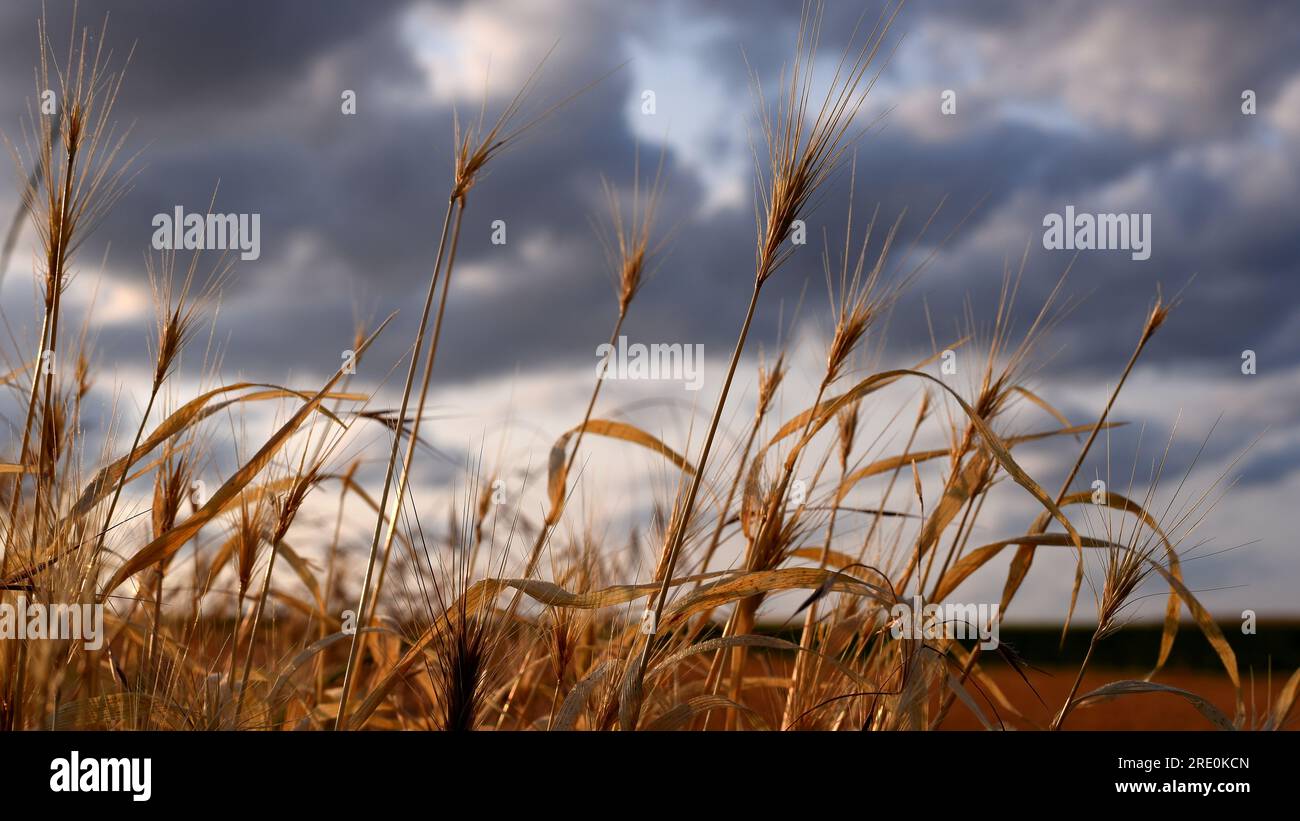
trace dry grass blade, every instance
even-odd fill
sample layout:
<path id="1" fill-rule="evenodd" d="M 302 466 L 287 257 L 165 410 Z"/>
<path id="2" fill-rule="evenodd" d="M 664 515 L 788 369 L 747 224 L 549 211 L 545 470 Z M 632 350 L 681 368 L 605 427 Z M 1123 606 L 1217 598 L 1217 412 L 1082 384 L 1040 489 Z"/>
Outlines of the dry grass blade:
<path id="1" fill-rule="evenodd" d="M 308 562 L 299 555 L 288 543 L 281 540 L 279 550 L 294 571 L 297 576 L 312 594 L 321 612 L 326 611 L 325 599 L 319 583 Z"/>
<path id="2" fill-rule="evenodd" d="M 817 568 L 782 568 L 777 570 L 755 571 L 738 574 L 733 578 L 698 588 L 666 608 L 659 626 L 661 631 L 672 631 L 693 613 L 715 608 L 727 603 L 761 594 L 798 589 L 816 590 L 824 588 L 829 592 L 840 592 L 858 596 L 883 604 L 893 604 L 893 597 L 883 594 L 880 588 L 839 572 Z"/>
<path id="3" fill-rule="evenodd" d="M 218 488 L 202 507 L 183 523 L 156 538 L 120 566 L 113 574 L 102 590 L 107 595 L 129 577 L 171 556 L 204 525 L 224 509 L 261 471 L 270 461 L 277 451 L 294 435 L 304 420 L 315 411 L 344 373 L 341 369 L 328 381 L 324 387 L 299 408 L 289 420 L 261 447 L 257 453 Z M 391 314 L 357 351 L 358 356 L 368 347 L 392 319 Z"/>
<path id="4" fill-rule="evenodd" d="M 696 471 L 687 460 L 656 437 L 630 424 L 604 419 L 592 419 L 583 424 L 571 429 L 558 438 L 550 451 L 548 471 L 548 493 L 552 511 L 560 510 L 567 482 L 566 472 L 569 461 L 566 456 L 568 442 L 576 434 L 584 432 L 624 441 L 639 445 L 663 456 L 690 476 Z"/>
<path id="5" fill-rule="evenodd" d="M 210 390 L 190 401 L 171 414 L 132 451 L 99 471 L 87 485 L 69 513 L 69 519 L 83 516 L 105 498 L 125 471 L 164 442 L 187 431 L 217 413 L 236 404 L 296 397 L 306 400 L 311 394 L 278 386 L 246 382 L 240 382 Z M 364 401 L 369 398 L 367 394 L 329 391 L 321 398 L 344 401 Z M 228 401 L 208 406 L 212 399 L 223 394 L 246 389 L 252 387 L 266 388 Z M 323 407 L 319 412 L 328 413 Z"/>
<path id="6" fill-rule="evenodd" d="M 690 698 L 687 702 L 675 705 L 645 727 L 644 731 L 671 731 L 681 729 L 696 716 L 721 708 L 736 710 L 757 729 L 765 729 L 765 724 L 760 715 L 750 708 L 724 697 L 713 695 L 701 695 Z"/>
<path id="7" fill-rule="evenodd" d="M 933 598 L 939 601 L 951 594 L 967 578 L 986 563 L 994 558 L 1005 548 L 1012 545 L 1031 545 L 1074 546 L 1075 542 L 1067 533 L 1031 533 L 1023 536 L 1001 540 L 976 548 L 963 556 L 950 567 L 941 580 Z M 1082 546 L 1088 548 L 1109 548 L 1120 546 L 1106 540 L 1090 537 L 1082 537 Z"/>
<path id="8" fill-rule="evenodd" d="M 948 393 L 959 405 L 979 435 L 984 446 L 998 463 L 1019 485 L 1027 490 L 1068 532 L 1077 546 L 1082 546 L 1081 538 L 1059 507 L 1040 485 L 1021 468 L 1011 455 L 1007 445 L 992 430 L 985 419 L 951 387 L 933 375 L 915 370 L 901 369 L 881 372 L 868 377 L 848 391 L 829 401 L 819 414 L 819 424 L 823 424 L 842 408 L 884 384 L 889 384 L 905 376 L 917 377 L 933 383 Z"/>
<path id="9" fill-rule="evenodd" d="M 289 696 L 284 693 L 295 674 L 303 665 L 331 646 L 351 636 L 347 633 L 335 632 L 316 641 L 296 654 L 282 670 L 270 688 L 266 701 L 274 711 Z M 386 632 L 386 628 L 378 627 L 357 628 L 364 633 L 375 633 Z"/>
<path id="10" fill-rule="evenodd" d="M 1023 396 L 1031 402 L 1052 416 L 1066 428 L 1072 428 L 1069 420 L 1064 414 L 1036 393 L 1020 385 L 1014 385 L 1008 390 Z M 1091 430 L 1093 426 L 1089 425 L 1085 427 L 1081 426 L 1075 433 L 1087 430 Z"/>
<path id="11" fill-rule="evenodd" d="M 806 653 L 830 665 L 857 684 L 863 687 L 871 686 L 869 681 L 851 668 L 837 660 L 810 648 L 802 647 L 798 644 L 776 637 L 751 634 L 721 637 L 697 643 L 674 653 L 647 672 L 646 679 L 650 680 L 666 672 L 675 665 L 688 658 L 722 649 L 740 646 L 765 648 Z"/>
<path id="12" fill-rule="evenodd" d="M 958 698 L 986 729 L 991 731 L 996 729 L 990 722 L 982 710 L 961 681 L 951 673 L 946 673 L 945 681 L 950 691 Z"/>
<path id="13" fill-rule="evenodd" d="M 987 487 L 991 462 L 987 454 L 981 451 L 977 453 L 963 469 L 947 483 L 942 496 L 925 521 L 918 539 L 915 554 L 917 565 L 936 544 L 942 534 L 965 506 Z M 920 495 L 920 483 L 916 463 L 912 462 L 917 494 Z"/>
<path id="14" fill-rule="evenodd" d="M 877 460 L 850 473 L 841 482 L 836 495 L 837 503 L 843 500 L 856 484 L 869 477 L 884 474 L 912 464 L 950 456 L 952 450 L 946 447 L 907 453 Z M 1004 441 L 1009 449 L 1023 443 L 1064 435 L 1075 435 L 1092 429 L 1092 425 L 1077 425 L 1050 431 L 1007 437 Z M 1107 428 L 1120 426 L 1125 423 L 1109 423 L 1103 427 Z"/>
<path id="15" fill-rule="evenodd" d="M 1235 729 L 1234 723 L 1215 706 L 1197 694 L 1178 688 L 1153 682 L 1134 680 L 1124 680 L 1111 683 L 1076 698 L 1073 703 L 1076 708 L 1089 702 L 1124 695 L 1150 693 L 1168 693 L 1180 696 L 1187 701 L 1218 729 L 1229 731 Z"/>
<path id="16" fill-rule="evenodd" d="M 1169 571 L 1175 579 L 1182 580 L 1180 560 L 1172 543 L 1157 521 L 1139 504 L 1114 491 L 1108 491 L 1100 502 L 1095 501 L 1091 492 L 1081 492 L 1061 497 L 1061 507 L 1077 504 L 1095 504 L 1133 514 L 1156 535 L 1164 549 L 1169 565 Z M 1033 559 L 1034 547 L 1039 544 L 1053 544 L 1026 539 L 1021 542 L 1010 566 L 1001 601 L 1004 608 L 1011 600 L 1027 576 Z M 1163 666 L 1171 653 L 1178 628 L 1179 600 L 1178 591 L 1171 586 L 1171 596 L 1167 604 L 1160 649 L 1156 665 L 1147 678 L 1153 677 Z M 1041 533 L 1049 523 L 1044 516 L 1040 516 L 1031 530 L 1031 535 Z"/>
<path id="17" fill-rule="evenodd" d="M 1235 654 L 1218 624 L 1195 596 L 1173 572 L 1148 556 L 1142 555 L 1141 559 L 1164 578 L 1176 595 L 1186 606 L 1220 660 L 1235 689 L 1237 706 L 1237 724 L 1244 720 L 1244 705 L 1239 671 Z M 1078 548 L 1097 547 L 1120 552 L 1132 552 L 1133 548 L 1123 544 L 1091 539 L 1077 541 L 1073 538 L 1065 539 L 1063 534 L 1039 534 L 1028 537 L 1003 541 L 979 549 L 968 556 L 969 564 L 961 568 L 965 574 L 969 565 L 985 562 L 1001 548 L 1031 537 L 1038 546 L 1064 545 Z M 955 582 L 944 587 L 949 590 L 955 587 Z M 950 573 L 963 565 L 959 562 Z"/>
<path id="18" fill-rule="evenodd" d="M 587 701 L 606 676 L 616 665 L 616 659 L 605 659 L 572 688 L 562 704 L 551 727 L 552 731 L 566 731 L 573 730 L 580 714 Z"/>
<path id="19" fill-rule="evenodd" d="M 123 730 L 135 727 L 139 717 L 147 712 L 158 727 L 169 730 L 196 730 L 195 715 L 182 705 L 142 693 L 117 693 L 85 699 L 81 699 L 61 705 L 56 711 L 51 728 L 55 730 L 84 730 L 88 728 L 103 730 Z"/>
<path id="20" fill-rule="evenodd" d="M 903 374 L 918 370 L 938 360 L 942 354 L 936 354 L 918 362 L 908 371 L 896 371 L 887 377 L 877 374 L 883 378 L 870 377 L 843 394 L 820 402 L 816 405 L 801 412 L 783 423 L 776 433 L 768 442 L 765 449 L 769 449 L 782 440 L 795 433 L 804 431 L 812 424 L 817 431 L 845 407 L 900 380 Z M 967 340 L 962 339 L 949 346 L 949 350 L 956 350 Z"/>
<path id="21" fill-rule="evenodd" d="M 1284 726 L 1289 716 L 1296 699 L 1297 692 L 1300 687 L 1300 669 L 1296 669 L 1280 693 L 1274 705 L 1268 718 L 1262 726 L 1263 730 L 1278 730 Z"/>
<path id="22" fill-rule="evenodd" d="M 1217 654 L 1235 688 L 1236 702 L 1236 723 L 1238 727 L 1244 719 L 1245 710 L 1240 677 L 1235 654 L 1219 626 L 1212 616 L 1189 590 L 1185 586 L 1182 581 L 1161 565 L 1155 562 L 1149 562 L 1155 571 L 1159 573 L 1177 593 L 1189 610 L 1198 626 Z"/>

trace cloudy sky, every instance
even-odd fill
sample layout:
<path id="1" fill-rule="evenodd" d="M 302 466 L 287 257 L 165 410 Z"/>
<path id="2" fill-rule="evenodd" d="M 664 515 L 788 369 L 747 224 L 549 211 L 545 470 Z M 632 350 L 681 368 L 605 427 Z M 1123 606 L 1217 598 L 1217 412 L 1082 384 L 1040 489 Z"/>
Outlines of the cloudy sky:
<path id="1" fill-rule="evenodd" d="M 794 2 L 277 2 L 170 3 L 95 3 L 81 18 L 97 32 L 105 8 L 117 63 L 135 46 L 116 113 L 140 156 L 130 190 L 82 250 L 70 304 L 80 311 L 94 292 L 103 407 L 123 388 L 127 408 L 150 363 L 141 330 L 152 318 L 143 263 L 156 213 L 203 209 L 216 188 L 217 211 L 261 214 L 261 257 L 238 264 L 215 325 L 224 358 L 220 377 L 320 385 L 350 344 L 356 320 L 400 311 L 355 382 L 393 405 L 434 253 L 450 175 L 453 113 L 495 115 L 553 46 L 528 112 L 596 82 L 493 163 L 470 202 L 431 399 L 439 419 L 427 433 L 447 460 L 424 466 L 419 492 L 444 492 L 466 458 L 482 452 L 535 483 L 549 443 L 582 416 L 599 344 L 607 338 L 616 306 L 596 223 L 608 217 L 600 181 L 629 188 L 639 152 L 643 172 L 664 157 L 663 253 L 624 330 L 632 341 L 703 344 L 709 365 L 702 392 L 664 384 L 615 385 L 599 407 L 651 429 L 680 449 L 711 407 L 745 304 L 754 263 L 751 72 L 770 89 L 791 57 L 800 8 Z M 936 254 L 892 313 L 885 338 L 871 340 L 880 366 L 907 367 L 930 351 L 931 332 L 951 340 L 967 306 L 987 329 L 1005 269 L 1028 251 L 1015 314 L 1022 330 L 1068 266 L 1064 295 L 1077 303 L 1044 343 L 1031 386 L 1078 422 L 1094 419 L 1127 358 L 1158 287 L 1183 299 L 1128 383 L 1114 414 L 1130 424 L 1109 438 L 1110 474 L 1143 478 L 1177 426 L 1166 469 L 1168 490 L 1191 468 L 1177 502 L 1194 501 L 1223 474 L 1235 481 L 1193 535 L 1187 577 L 1216 614 L 1299 614 L 1300 551 L 1292 518 L 1300 488 L 1300 13 L 1291 2 L 915 2 L 900 12 L 888 40 L 890 56 L 861 121 L 877 123 L 856 143 L 854 209 L 901 225 L 908 245 L 942 201 L 910 260 Z M 818 378 L 828 315 L 820 255 L 823 235 L 841 241 L 850 188 L 847 172 L 827 186 L 808 220 L 809 240 L 766 291 L 723 436 L 739 437 L 751 410 L 758 350 L 789 341 L 795 364 L 786 416 L 803 408 Z M 615 492 L 581 502 L 615 545 L 672 488 L 661 464 L 616 445 L 595 444 L 583 477 Z M 23 0 L 0 7 L 0 130 L 20 140 L 22 115 L 33 100 L 39 2 Z M 1045 250 L 1042 218 L 1070 206 L 1081 212 L 1151 214 L 1150 258 L 1139 262 L 1123 251 Z M 24 232 L 0 290 L 6 316 L 19 340 L 35 333 L 29 231 Z M 1044 560 L 1016 607 L 1020 618 L 1058 619 L 1065 609 L 1073 563 Z M 822 77 L 863 13 L 874 22 L 877 4 L 830 1 L 825 10 Z M 1004 490 L 979 530 L 991 540 L 1023 532 L 1034 510 Z M 1054 490 L 1073 454 L 1070 445 L 1024 450 L 1024 464 Z M 996 599 L 1004 571 L 991 567 L 970 581 L 970 600 Z M 17 209 L 17 174 L 0 167 L 0 221 Z M 71 6 L 47 1 L 54 42 L 65 43 Z M 900 392 L 872 410 L 891 415 L 917 396 Z M 1106 449 L 1100 447 L 1081 475 L 1106 475 Z M 1027 408 L 1015 420 L 1036 431 L 1052 420 Z M 200 361 L 183 366 L 177 384 L 198 385 Z M 506 221 L 507 243 L 491 243 L 493 221 Z M 1255 351 L 1257 374 L 1241 373 L 1244 350 Z M 343 91 L 355 91 L 356 115 L 341 112 Z M 955 114 L 940 110 L 946 90 L 955 92 Z M 1255 114 L 1243 114 L 1244 91 L 1253 91 Z M 654 92 L 654 113 L 643 112 L 644 92 Z"/>

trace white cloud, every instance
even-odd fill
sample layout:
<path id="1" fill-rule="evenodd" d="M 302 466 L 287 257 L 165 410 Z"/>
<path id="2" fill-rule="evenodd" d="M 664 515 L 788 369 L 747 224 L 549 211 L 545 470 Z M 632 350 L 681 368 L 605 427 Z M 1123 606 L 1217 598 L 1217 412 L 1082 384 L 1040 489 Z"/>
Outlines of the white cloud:
<path id="1" fill-rule="evenodd" d="M 1282 132 L 1293 139 L 1300 139 L 1300 74 L 1296 74 L 1287 83 L 1273 104 L 1263 106 L 1271 123 Z"/>
<path id="2" fill-rule="evenodd" d="M 679 160 L 701 179 L 706 196 L 701 209 L 706 213 L 721 208 L 747 208 L 752 164 L 746 125 L 754 108 L 748 88 L 734 89 L 711 70 L 709 61 L 730 58 L 741 61 L 739 48 L 731 55 L 708 54 L 709 48 L 716 48 L 726 27 L 721 22 L 696 15 L 687 16 L 670 5 L 645 26 L 652 34 L 639 33 L 627 37 L 627 51 L 631 59 L 632 91 L 626 103 L 625 116 L 630 129 L 643 143 L 667 146 Z M 643 112 L 643 94 L 653 93 L 654 113 Z"/>
<path id="3" fill-rule="evenodd" d="M 427 4 L 414 7 L 406 18 L 403 31 L 415 59 L 425 72 L 429 90 L 435 102 L 442 104 L 473 104 L 473 115 L 485 97 L 512 96 L 535 70 L 550 47 L 563 32 L 560 22 L 565 18 L 544 4 L 499 0 L 495 2 L 457 4 L 453 6 Z"/>

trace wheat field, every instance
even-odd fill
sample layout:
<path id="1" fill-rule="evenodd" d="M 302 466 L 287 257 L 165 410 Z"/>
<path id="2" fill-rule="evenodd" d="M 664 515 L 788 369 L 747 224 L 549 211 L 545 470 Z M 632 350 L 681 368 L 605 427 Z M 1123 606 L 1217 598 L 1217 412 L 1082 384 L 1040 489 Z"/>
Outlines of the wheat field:
<path id="1" fill-rule="evenodd" d="M 1149 342 L 1178 317 L 1178 301 L 1155 293 L 1099 416 L 1073 422 L 1031 387 L 1040 349 L 1066 307 L 1055 290 L 1021 329 L 1011 320 L 1022 270 L 1008 269 L 994 316 L 957 318 L 960 332 L 936 339 L 932 356 L 909 362 L 890 352 L 885 335 L 893 307 L 926 267 L 899 228 L 865 201 L 821 202 L 829 179 L 854 177 L 867 99 L 887 59 L 893 11 L 864 23 L 851 49 L 831 56 L 834 74 L 817 73 L 820 9 L 807 5 L 780 88 L 753 88 L 762 130 L 755 139 L 756 236 L 752 270 L 731 272 L 736 305 L 747 307 L 721 381 L 692 421 L 689 439 L 675 442 L 605 413 L 604 378 L 593 378 L 582 416 L 556 432 L 537 472 L 539 505 L 497 499 L 497 479 L 520 465 L 466 465 L 451 510 L 432 509 L 411 476 L 427 454 L 434 370 L 461 234 L 476 191 L 512 148 L 574 99 L 539 100 L 534 76 L 502 111 L 461 120 L 448 147 L 455 178 L 441 210 L 432 276 L 402 310 L 421 314 L 404 361 L 375 364 L 403 380 L 395 407 L 380 406 L 373 371 L 345 366 L 322 384 L 226 382 L 203 337 L 238 261 L 227 253 L 171 250 L 149 254 L 156 326 L 141 333 L 154 361 L 148 393 L 119 403 L 107 447 L 92 446 L 82 421 L 82 402 L 101 375 L 86 328 L 68 325 L 64 296 L 80 287 L 78 248 L 131 185 L 137 139 L 113 120 L 114 103 L 131 89 L 124 56 L 104 53 L 94 27 L 64 35 L 41 28 L 36 89 L 60 89 L 58 111 L 32 114 L 10 147 L 18 169 L 40 310 L 3 379 L 19 410 L 0 467 L 0 633 L 0 727 L 5 729 L 482 730 L 937 730 L 956 707 L 990 730 L 1027 712 L 988 672 L 993 664 L 1031 682 L 1032 668 L 1008 643 L 980 642 L 961 585 L 985 565 L 1010 559 L 990 629 L 1034 583 L 1037 552 L 1066 553 L 1077 563 L 1064 633 L 1081 599 L 1092 598 L 1096 613 L 1088 649 L 1041 730 L 1070 729 L 1075 711 L 1108 699 L 1184 699 L 1212 729 L 1280 729 L 1293 709 L 1300 672 L 1261 703 L 1253 699 L 1223 630 L 1184 582 L 1179 558 L 1192 533 L 1214 528 L 1214 502 L 1224 487 L 1181 489 L 1177 504 L 1157 503 L 1163 464 L 1132 479 L 1125 454 L 1112 454 L 1116 489 L 1099 493 L 1080 469 L 1120 423 L 1110 412 Z M 753 320 L 773 280 L 791 275 L 792 237 L 815 205 L 843 215 L 843 234 L 826 238 L 820 264 L 830 302 L 823 368 L 791 380 L 788 351 L 767 352 L 757 373 L 745 373 Z M 672 234 L 659 206 L 668 180 L 648 162 L 630 192 L 610 186 L 603 233 L 616 294 L 608 344 L 615 347 Z M 646 480 L 645 566 L 621 559 L 624 536 L 584 521 L 571 500 L 600 492 L 600 478 L 583 475 L 584 450 L 597 441 L 655 459 L 669 492 L 660 499 Z M 1095 648 L 1119 630 L 1140 594 L 1166 597 L 1161 643 L 1148 676 L 1084 687 Z M 1209 643 L 1233 689 L 1234 710 L 1157 680 L 1177 640 Z M 1033 499 L 1038 515 L 993 540 L 974 534 L 987 498 L 1002 495 Z M 1065 482 L 1047 487 L 1021 465 L 1021 452 L 1044 439 L 1066 444 Z M 314 502 L 366 527 L 363 544 L 299 525 L 299 512 Z M 194 489 L 225 430 L 237 436 L 238 465 L 201 494 Z M 173 376 L 184 350 L 206 363 L 204 390 L 185 396 Z M 63 615 L 65 634 L 40 636 L 17 626 L 34 608 Z M 902 609 L 924 600 L 950 615 L 916 634 Z M 266 405 L 278 408 L 274 429 L 260 436 L 236 420 Z M 351 349 L 360 363 L 393 316 L 357 330 Z M 724 434 L 744 384 L 756 386 L 753 416 Z M 103 633 L 91 642 L 66 633 L 71 621 L 91 622 L 101 605 Z M 360 429 L 381 445 L 359 455 L 344 445 Z M 976 369 L 956 380 L 944 367 L 954 350 Z"/>

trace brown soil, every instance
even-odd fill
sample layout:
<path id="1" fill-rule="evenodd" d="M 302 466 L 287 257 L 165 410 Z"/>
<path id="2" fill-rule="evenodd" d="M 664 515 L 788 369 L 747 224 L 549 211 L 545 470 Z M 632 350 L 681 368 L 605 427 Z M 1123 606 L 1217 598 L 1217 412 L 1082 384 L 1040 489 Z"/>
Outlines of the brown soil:
<path id="1" fill-rule="evenodd" d="M 1070 714 L 1062 728 L 1068 730 L 1190 730 L 1213 729 L 1212 725 L 1184 699 L 1174 694 L 1155 693 L 1125 696 L 1084 706 Z M 1033 729 L 1047 725 L 1064 700 L 1076 674 L 1075 670 L 1059 669 L 1043 672 L 1027 671 L 1030 681 L 1047 706 L 1043 706 L 1016 673 L 1006 668 L 995 668 L 988 671 L 995 683 L 1028 720 L 1019 719 L 1000 710 L 1002 720 L 1010 728 Z M 1231 718 L 1234 712 L 1234 692 L 1231 682 L 1220 672 L 1194 670 L 1165 670 L 1156 678 L 1158 682 L 1190 691 L 1207 699 Z M 1111 682 L 1124 679 L 1141 679 L 1148 670 L 1105 670 L 1089 671 L 1079 691 L 1085 693 Z M 982 729 L 978 719 L 958 700 L 941 728 L 952 730 Z M 1267 684 L 1257 678 L 1254 687 L 1256 712 L 1262 714 L 1269 699 Z M 972 693 L 990 721 L 995 721 L 993 709 L 972 689 Z M 1300 710 L 1294 710 L 1284 729 L 1300 729 Z M 1251 714 L 1250 682 L 1247 678 L 1244 683 L 1247 715 Z M 1285 681 L 1274 679 L 1272 696 L 1274 700 Z"/>

